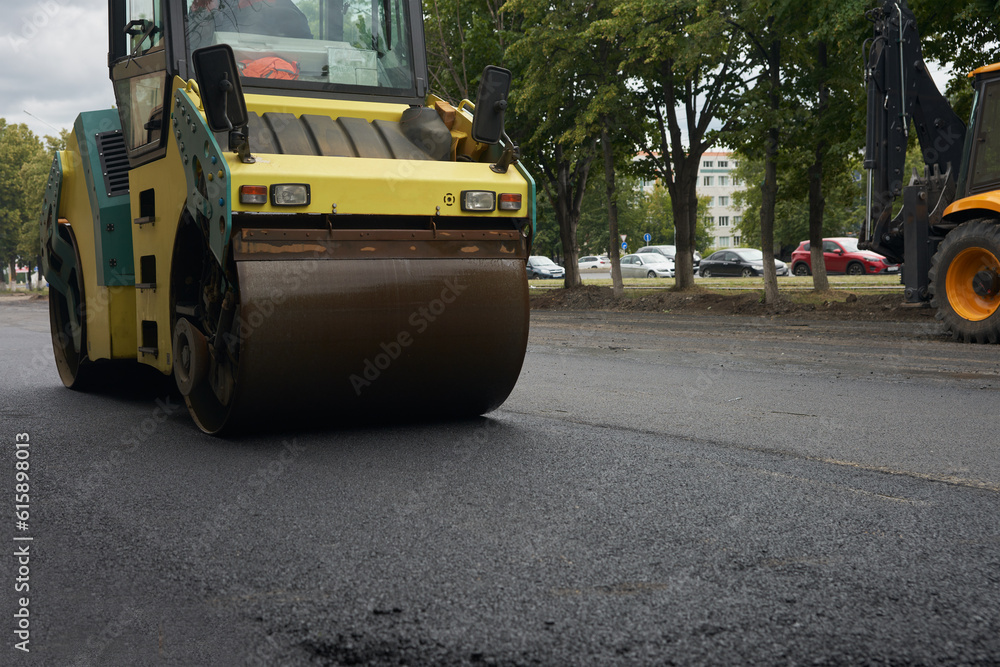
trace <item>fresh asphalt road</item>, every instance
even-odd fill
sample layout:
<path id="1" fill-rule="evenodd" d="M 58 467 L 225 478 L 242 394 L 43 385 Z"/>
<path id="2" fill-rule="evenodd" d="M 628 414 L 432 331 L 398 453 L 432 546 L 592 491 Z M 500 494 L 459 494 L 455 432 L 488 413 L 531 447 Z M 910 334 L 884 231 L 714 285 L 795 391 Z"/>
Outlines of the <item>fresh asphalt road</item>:
<path id="1" fill-rule="evenodd" d="M 1000 348 L 959 345 L 942 338 L 934 324 L 846 324 L 746 318 L 535 312 L 523 374 L 507 404 L 486 418 L 463 422 L 291 431 L 226 440 L 200 435 L 165 383 L 82 394 L 61 387 L 51 360 L 45 304 L 0 300 L 2 462 L 6 554 L 0 572 L 1 664 L 33 665 L 433 665 L 858 664 L 995 664 L 1000 662 L 1000 419 Z M 29 434 L 30 509 L 27 530 L 18 530 L 14 513 L 17 433 Z M 27 597 L 30 654 L 15 649 L 22 597 Z M 30 544 L 26 572 L 12 553 Z M 14 592 L 22 577 L 30 592 Z"/>

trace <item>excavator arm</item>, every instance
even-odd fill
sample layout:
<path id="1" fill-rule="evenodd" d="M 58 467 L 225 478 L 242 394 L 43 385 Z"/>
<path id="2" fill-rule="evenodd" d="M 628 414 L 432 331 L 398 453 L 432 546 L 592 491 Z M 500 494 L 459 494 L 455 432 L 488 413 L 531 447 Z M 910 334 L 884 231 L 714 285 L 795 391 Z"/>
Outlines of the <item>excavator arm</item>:
<path id="1" fill-rule="evenodd" d="M 868 172 L 866 219 L 861 244 L 904 265 L 903 274 L 908 301 L 917 303 L 928 300 L 928 274 L 931 257 L 947 229 L 939 228 L 944 210 L 955 198 L 955 184 L 962 161 L 966 127 L 934 84 L 923 58 L 915 19 L 905 0 L 886 0 L 880 5 L 866 14 L 874 26 L 874 36 L 865 43 L 865 73 L 867 93 L 867 131 L 864 167 Z M 908 176 L 903 172 L 910 130 L 916 130 L 925 166 L 924 174 Z M 894 204 L 902 195 L 903 207 L 893 216 Z"/>

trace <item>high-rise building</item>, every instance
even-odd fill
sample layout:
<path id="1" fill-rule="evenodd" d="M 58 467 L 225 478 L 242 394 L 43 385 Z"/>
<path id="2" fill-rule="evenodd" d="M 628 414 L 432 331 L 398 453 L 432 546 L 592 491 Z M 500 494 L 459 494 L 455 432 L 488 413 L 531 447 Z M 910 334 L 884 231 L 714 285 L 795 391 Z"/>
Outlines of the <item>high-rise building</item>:
<path id="1" fill-rule="evenodd" d="M 703 154 L 699 168 L 697 192 L 699 197 L 710 197 L 709 211 L 715 240 L 715 248 L 739 247 L 742 241 L 738 227 L 741 217 L 741 210 L 734 206 L 733 193 L 741 189 L 743 185 L 735 183 L 733 175 L 736 165 L 735 154 L 729 151 L 710 151 Z"/>

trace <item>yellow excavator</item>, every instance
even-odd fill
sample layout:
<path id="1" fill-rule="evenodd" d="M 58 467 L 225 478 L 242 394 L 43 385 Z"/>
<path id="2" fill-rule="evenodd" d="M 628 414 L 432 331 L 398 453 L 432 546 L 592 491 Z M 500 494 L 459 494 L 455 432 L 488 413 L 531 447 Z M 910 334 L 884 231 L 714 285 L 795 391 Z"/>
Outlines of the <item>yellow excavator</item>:
<path id="1" fill-rule="evenodd" d="M 979 343 L 1000 343 L 1000 112 L 1000 63 L 982 67 L 969 74 L 976 92 L 968 128 L 937 89 L 923 61 L 916 21 L 905 0 L 885 0 L 867 14 L 874 27 L 873 37 L 866 43 L 867 129 L 865 167 L 868 171 L 868 211 L 861 245 L 902 263 L 906 301 L 914 305 L 929 305 L 937 309 L 936 315 L 957 340 Z M 903 170 L 910 130 L 916 131 L 925 165 L 924 173 L 907 176 Z M 902 206 L 894 216 L 894 205 L 902 195 Z"/>
<path id="2" fill-rule="evenodd" d="M 503 125 L 511 73 L 495 66 L 484 70 L 476 103 L 464 99 L 456 108 L 429 93 L 420 0 L 123 0 L 109 0 L 109 66 L 117 108 L 80 113 L 65 149 L 53 161 L 41 214 L 43 271 L 50 285 L 50 319 L 56 364 L 64 385 L 84 389 L 107 360 L 132 360 L 173 376 L 195 422 L 207 434 L 261 426 L 293 427 L 300 420 L 333 422 L 361 417 L 444 417 L 478 415 L 497 408 L 510 393 L 522 367 L 528 332 L 528 291 L 525 267 L 535 226 L 535 187 Z"/>

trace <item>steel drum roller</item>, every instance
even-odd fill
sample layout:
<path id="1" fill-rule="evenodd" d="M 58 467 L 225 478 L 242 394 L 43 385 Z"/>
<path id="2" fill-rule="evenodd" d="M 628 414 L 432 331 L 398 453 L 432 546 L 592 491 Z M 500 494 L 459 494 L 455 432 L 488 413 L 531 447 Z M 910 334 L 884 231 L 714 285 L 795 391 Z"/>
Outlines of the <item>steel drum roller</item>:
<path id="1" fill-rule="evenodd" d="M 206 385 L 186 397 L 199 425 L 209 433 L 233 427 L 282 424 L 288 419 L 337 421 L 360 417 L 440 417 L 484 414 L 498 407 L 509 395 L 520 373 L 527 341 L 529 319 L 528 292 L 523 258 L 415 259 L 388 259 L 237 260 L 240 296 L 238 315 L 240 344 L 234 391 L 227 407 L 219 404 Z"/>

